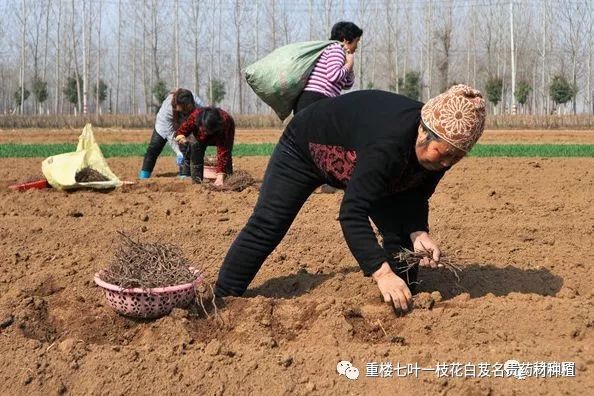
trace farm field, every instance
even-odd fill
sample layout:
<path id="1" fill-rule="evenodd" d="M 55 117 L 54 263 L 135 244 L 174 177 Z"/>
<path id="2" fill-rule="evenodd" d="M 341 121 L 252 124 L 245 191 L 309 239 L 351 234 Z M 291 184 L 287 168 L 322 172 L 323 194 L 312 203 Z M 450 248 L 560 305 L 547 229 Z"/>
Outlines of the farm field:
<path id="1" fill-rule="evenodd" d="M 594 144 L 594 131 L 585 130 L 486 130 L 480 140 L 480 144 L 496 143 L 501 144 L 530 143 L 535 144 L 539 143 L 558 144 Z M 76 143 L 81 129 L 6 129 L 0 131 L 0 144 L 12 143 L 25 144 Z M 121 143 L 148 143 L 152 131 L 148 129 L 129 129 L 101 128 L 93 127 L 96 138 L 100 144 Z M 238 129 L 236 133 L 236 143 L 276 143 L 282 131 L 281 129 L 265 129 L 261 130 L 247 129 Z"/>
<path id="2" fill-rule="evenodd" d="M 0 323 L 11 316 L 14 321 L 0 330 L 0 383 L 13 394 L 129 394 L 133 393 L 234 394 L 379 394 L 510 395 L 588 394 L 594 386 L 594 245 L 594 157 L 575 158 L 466 158 L 446 175 L 431 201 L 430 227 L 445 252 L 465 259 L 459 282 L 449 271 L 422 269 L 420 292 L 440 292 L 442 299 L 430 308 L 418 308 L 405 317 L 397 317 L 379 300 L 377 287 L 361 274 L 342 237 L 337 217 L 342 194 L 312 194 L 282 243 L 264 265 L 244 298 L 227 298 L 221 310 L 224 325 L 185 310 L 176 310 L 170 315 L 154 321 L 131 320 L 115 314 L 93 282 L 93 274 L 109 262 L 120 229 L 143 240 L 174 242 L 213 282 L 228 247 L 249 216 L 259 193 L 254 186 L 239 193 L 210 191 L 177 178 L 173 158 L 161 157 L 151 179 L 107 193 L 81 191 L 66 193 L 50 189 L 17 193 L 5 187 L 40 174 L 41 158 L 0 158 Z M 464 378 L 438 375 L 428 370 L 404 377 L 378 378 L 365 376 L 367 363 L 417 364 L 434 370 L 439 363 L 503 363 L 511 359 L 523 362 L 575 363 L 575 376 L 552 378 Z M 594 144 L 594 131 L 492 131 L 486 131 L 480 144 Z M 80 130 L 0 131 L 0 143 L 76 143 Z M 98 143 L 147 143 L 150 130 L 122 131 L 95 129 Z M 107 159 L 113 171 L 123 180 L 135 180 L 142 159 L 114 157 Z M 281 132 L 239 130 L 236 143 L 275 143 Z M 234 159 L 235 165 L 262 180 L 268 157 L 254 156 Z M 355 382 L 337 374 L 336 363 L 347 359 L 362 372 Z"/>

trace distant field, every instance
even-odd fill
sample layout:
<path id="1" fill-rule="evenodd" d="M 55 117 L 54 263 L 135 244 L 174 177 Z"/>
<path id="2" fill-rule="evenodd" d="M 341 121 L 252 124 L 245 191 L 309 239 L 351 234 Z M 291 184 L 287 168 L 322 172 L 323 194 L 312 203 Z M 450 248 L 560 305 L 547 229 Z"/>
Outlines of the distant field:
<path id="1" fill-rule="evenodd" d="M 545 129 L 525 130 L 486 129 L 480 140 L 480 144 L 521 144 L 525 143 L 536 144 L 594 144 L 594 130 L 549 130 Z M 81 128 L 64 128 L 60 129 L 50 128 L 41 129 L 37 128 L 27 129 L 0 129 L 0 144 L 10 143 L 27 144 L 76 143 L 81 132 Z M 107 128 L 93 127 L 95 137 L 100 144 L 130 143 L 148 143 L 153 129 L 130 129 L 126 130 L 115 128 Z M 276 143 L 282 132 L 282 128 L 255 129 L 243 129 L 237 128 L 235 136 L 235 143 Z"/>

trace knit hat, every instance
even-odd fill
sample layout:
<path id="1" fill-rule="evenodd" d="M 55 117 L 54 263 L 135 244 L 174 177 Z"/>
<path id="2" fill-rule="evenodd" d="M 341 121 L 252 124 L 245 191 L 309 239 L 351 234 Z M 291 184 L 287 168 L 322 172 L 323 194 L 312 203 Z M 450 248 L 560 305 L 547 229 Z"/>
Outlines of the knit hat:
<path id="1" fill-rule="evenodd" d="M 421 114 L 422 121 L 430 130 L 455 147 L 465 152 L 469 151 L 478 140 L 482 134 L 485 126 L 486 112 L 485 102 L 480 92 L 467 85 L 460 84 L 451 87 L 445 92 L 431 99 L 423 106 Z"/>

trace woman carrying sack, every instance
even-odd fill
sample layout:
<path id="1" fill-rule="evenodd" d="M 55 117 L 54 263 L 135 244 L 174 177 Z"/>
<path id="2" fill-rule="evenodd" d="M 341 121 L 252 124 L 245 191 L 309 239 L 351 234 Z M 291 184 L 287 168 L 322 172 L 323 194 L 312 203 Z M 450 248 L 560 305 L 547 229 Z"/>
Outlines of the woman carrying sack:
<path id="1" fill-rule="evenodd" d="M 340 41 L 339 42 L 328 45 L 321 55 L 318 59 L 309 77 L 306 85 L 303 91 L 295 103 L 293 109 L 295 115 L 309 105 L 319 100 L 326 98 L 340 96 L 342 89 L 349 89 L 354 85 L 355 75 L 353 70 L 354 60 L 354 55 L 363 32 L 358 26 L 351 22 L 340 21 L 332 27 L 330 40 Z"/>

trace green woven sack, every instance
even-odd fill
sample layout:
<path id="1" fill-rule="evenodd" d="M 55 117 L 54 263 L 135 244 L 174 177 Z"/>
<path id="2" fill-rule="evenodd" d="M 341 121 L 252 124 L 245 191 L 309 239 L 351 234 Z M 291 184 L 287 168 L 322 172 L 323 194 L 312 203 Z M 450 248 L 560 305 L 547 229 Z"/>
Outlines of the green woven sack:
<path id="1" fill-rule="evenodd" d="M 337 41 L 311 41 L 291 44 L 278 48 L 265 57 L 245 68 L 245 76 L 248 83 L 256 94 L 275 111 L 279 118 L 283 120 L 290 115 L 294 104 L 306 85 L 309 76 L 317 60 L 327 46 Z"/>

